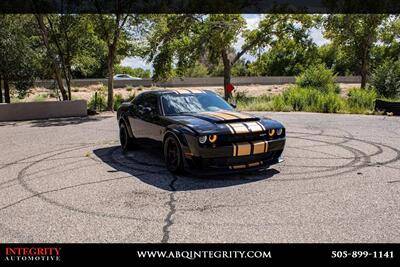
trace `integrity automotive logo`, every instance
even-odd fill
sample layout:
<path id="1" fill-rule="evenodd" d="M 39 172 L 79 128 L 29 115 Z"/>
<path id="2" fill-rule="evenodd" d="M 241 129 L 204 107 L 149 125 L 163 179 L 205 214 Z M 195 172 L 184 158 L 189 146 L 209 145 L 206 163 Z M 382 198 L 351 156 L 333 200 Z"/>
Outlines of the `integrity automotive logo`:
<path id="1" fill-rule="evenodd" d="M 46 262 L 61 261 L 61 248 L 57 247 L 5 247 L 4 253 L 1 253 L 0 257 L 1 257 L 3 262 Z"/>

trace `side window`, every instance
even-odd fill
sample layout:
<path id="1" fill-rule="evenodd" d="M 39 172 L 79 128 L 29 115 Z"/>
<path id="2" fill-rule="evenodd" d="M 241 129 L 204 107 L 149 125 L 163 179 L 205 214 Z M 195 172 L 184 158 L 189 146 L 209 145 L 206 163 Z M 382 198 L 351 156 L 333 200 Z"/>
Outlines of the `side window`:
<path id="1" fill-rule="evenodd" d="M 142 95 L 144 96 L 137 102 L 137 108 L 140 115 L 145 119 L 150 119 L 159 114 L 158 101 L 158 99 L 156 95 L 149 93 L 149 94 Z"/>
<path id="2" fill-rule="evenodd" d="M 140 95 L 135 98 L 134 99 L 132 102 L 134 109 L 136 110 L 139 108 L 137 107 L 144 104 L 142 104 L 143 100 L 143 95 Z"/>

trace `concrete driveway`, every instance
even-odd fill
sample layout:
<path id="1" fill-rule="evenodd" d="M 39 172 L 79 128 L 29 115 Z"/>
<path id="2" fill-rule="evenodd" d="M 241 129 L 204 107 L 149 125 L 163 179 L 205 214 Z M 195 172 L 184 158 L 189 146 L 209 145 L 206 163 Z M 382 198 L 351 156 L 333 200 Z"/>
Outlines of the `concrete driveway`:
<path id="1" fill-rule="evenodd" d="M 160 152 L 155 149 L 145 149 L 122 155 L 118 141 L 118 130 L 114 114 L 85 118 L 9 123 L 0 123 L 0 242 L 400 242 L 400 117 L 316 114 L 306 113 L 266 113 L 265 115 L 281 121 L 287 126 L 288 138 L 284 162 L 258 174 L 199 178 L 171 175 L 165 168 Z"/>

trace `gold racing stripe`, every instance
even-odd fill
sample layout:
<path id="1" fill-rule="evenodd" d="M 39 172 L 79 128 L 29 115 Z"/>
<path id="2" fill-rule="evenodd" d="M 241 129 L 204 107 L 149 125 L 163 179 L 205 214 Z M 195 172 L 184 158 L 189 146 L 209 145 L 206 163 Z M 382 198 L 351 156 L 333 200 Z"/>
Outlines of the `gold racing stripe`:
<path id="1" fill-rule="evenodd" d="M 196 89 L 186 89 L 189 91 L 194 94 L 206 93 L 205 92 L 204 90 Z"/>
<path id="2" fill-rule="evenodd" d="M 247 119 L 252 118 L 252 117 L 246 114 L 241 113 L 237 112 L 227 111 L 223 111 L 224 113 L 229 114 L 236 117 L 238 119 Z"/>
<path id="3" fill-rule="evenodd" d="M 222 117 L 226 120 L 238 119 L 237 118 L 237 117 L 233 115 L 224 113 L 225 112 L 215 112 L 217 115 Z"/>
<path id="4" fill-rule="evenodd" d="M 268 141 L 257 141 L 255 142 L 233 143 L 232 145 L 233 147 L 233 155 L 234 157 L 239 156 L 246 156 L 252 154 L 259 154 L 266 153 L 268 150 Z"/>
<path id="5" fill-rule="evenodd" d="M 212 117 L 222 120 L 226 120 L 224 118 L 215 113 L 211 112 L 202 112 L 199 114 L 204 115 L 206 115 Z"/>
<path id="6" fill-rule="evenodd" d="M 255 122 L 261 127 L 262 131 L 265 131 L 266 130 L 264 126 L 264 125 L 259 122 Z"/>
<path id="7" fill-rule="evenodd" d="M 262 163 L 260 162 L 253 162 L 255 163 L 250 163 L 249 162 L 248 167 L 253 167 L 258 166 Z"/>
<path id="8" fill-rule="evenodd" d="M 232 169 L 242 169 L 247 167 L 247 165 L 234 165 L 229 167 Z"/>
<path id="9" fill-rule="evenodd" d="M 240 169 L 253 167 L 261 165 L 264 162 L 260 161 L 258 162 L 250 163 L 246 165 L 247 164 L 237 165 L 232 165 L 228 167 L 231 169 Z"/>
<path id="10" fill-rule="evenodd" d="M 249 133 L 249 129 L 242 123 L 231 123 L 226 125 L 228 125 L 229 128 L 229 126 L 233 128 L 233 129 L 236 134 L 245 133 Z"/>
<path id="11" fill-rule="evenodd" d="M 186 94 L 191 93 L 190 90 L 186 89 L 178 89 L 180 90 L 176 90 L 181 94 Z"/>
<path id="12" fill-rule="evenodd" d="M 238 147 L 237 144 L 234 143 L 233 146 L 233 156 L 237 156 Z"/>
<path id="13" fill-rule="evenodd" d="M 256 141 L 258 142 L 253 142 L 253 154 L 258 154 L 265 153 L 266 151 L 267 141 Z"/>
<path id="14" fill-rule="evenodd" d="M 233 155 L 236 156 L 242 156 L 249 155 L 251 154 L 251 150 L 252 144 L 247 142 L 245 143 L 238 143 L 233 145 L 238 147 L 236 149 L 236 154 Z"/>
<path id="15" fill-rule="evenodd" d="M 200 114 L 203 114 L 218 118 L 222 120 L 226 120 L 235 119 L 237 118 L 230 115 L 219 112 L 203 112 Z"/>
<path id="16" fill-rule="evenodd" d="M 245 122 L 244 124 L 248 127 L 251 132 L 258 132 L 263 131 L 262 127 L 258 124 L 255 122 Z"/>

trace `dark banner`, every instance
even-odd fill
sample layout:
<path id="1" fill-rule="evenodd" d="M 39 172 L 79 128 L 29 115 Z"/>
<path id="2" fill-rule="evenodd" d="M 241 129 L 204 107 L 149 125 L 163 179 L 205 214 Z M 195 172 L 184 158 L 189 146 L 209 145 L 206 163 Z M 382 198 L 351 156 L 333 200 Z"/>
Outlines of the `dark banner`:
<path id="1" fill-rule="evenodd" d="M 94 264 L 112 264 L 129 262 L 129 264 L 161 264 L 170 263 L 175 264 L 182 263 L 186 264 L 207 263 L 223 264 L 242 263 L 248 263 L 264 265 L 275 264 L 296 263 L 296 265 L 307 264 L 359 264 L 380 266 L 385 265 L 400 266 L 400 245 L 396 244 L 1 244 L 0 249 L 0 265 L 7 264 L 42 264 L 67 265 L 87 263 Z"/>
<path id="2" fill-rule="evenodd" d="M 288 0 L 0 0 L 0 13 L 141 13 L 145 14 L 154 13 L 190 13 L 194 14 L 223 13 L 332 13 L 388 13 L 392 14 L 400 12 L 400 1 L 396 0 Z"/>

